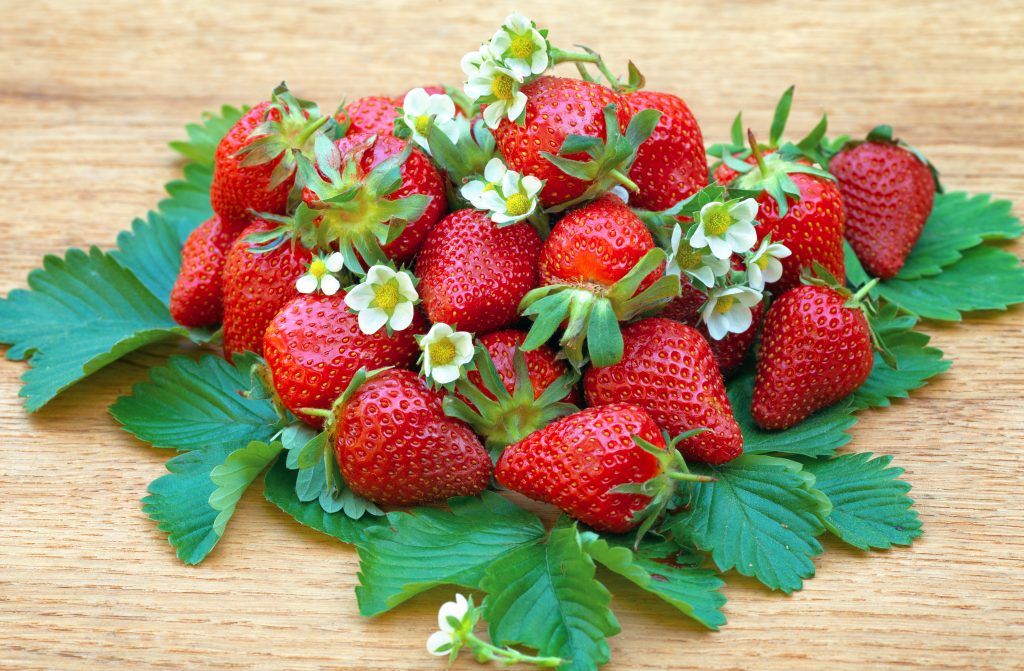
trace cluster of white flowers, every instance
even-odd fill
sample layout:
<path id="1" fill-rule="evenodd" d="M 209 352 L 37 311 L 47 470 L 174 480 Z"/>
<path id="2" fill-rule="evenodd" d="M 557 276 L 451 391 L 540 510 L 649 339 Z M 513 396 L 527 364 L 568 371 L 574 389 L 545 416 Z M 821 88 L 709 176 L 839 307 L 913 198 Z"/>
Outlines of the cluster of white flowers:
<path id="1" fill-rule="evenodd" d="M 460 62 L 467 77 L 465 93 L 473 100 L 486 104 L 483 116 L 489 128 L 496 128 L 504 117 L 513 122 L 523 113 L 527 100 L 526 95 L 520 90 L 522 86 L 546 71 L 550 64 L 550 43 L 530 19 L 518 14 L 511 14 L 490 40 L 482 45 L 478 50 L 467 53 Z"/>
<path id="2" fill-rule="evenodd" d="M 743 333 L 752 323 L 751 309 L 761 301 L 766 284 L 776 281 L 783 275 L 780 259 L 791 256 L 791 250 L 779 243 L 773 243 L 767 236 L 755 250 L 757 239 L 754 223 L 758 208 L 756 200 L 748 198 L 723 202 L 715 201 L 702 206 L 696 221 L 685 230 L 678 223 L 673 230 L 667 272 L 685 277 L 697 288 L 707 293 L 708 298 L 701 310 L 701 316 L 712 338 L 720 339 L 731 333 Z M 730 264 L 734 255 L 742 255 L 744 267 L 743 272 L 734 272 Z"/>
<path id="3" fill-rule="evenodd" d="M 404 121 L 411 133 L 412 140 L 429 154 L 430 150 L 427 139 L 429 129 L 435 128 L 445 134 L 453 144 L 459 139 L 459 128 L 455 119 L 456 107 L 451 97 L 445 94 L 429 94 L 424 88 L 417 88 L 409 91 L 405 96 L 402 107 Z"/>
<path id="4" fill-rule="evenodd" d="M 501 158 L 495 157 L 490 160 L 485 167 L 483 178 L 471 180 L 461 187 L 460 194 L 476 208 L 491 212 L 492 221 L 500 225 L 508 224 L 526 219 L 535 212 L 537 205 L 537 197 L 544 183 L 534 176 L 524 176 L 507 168 Z"/>

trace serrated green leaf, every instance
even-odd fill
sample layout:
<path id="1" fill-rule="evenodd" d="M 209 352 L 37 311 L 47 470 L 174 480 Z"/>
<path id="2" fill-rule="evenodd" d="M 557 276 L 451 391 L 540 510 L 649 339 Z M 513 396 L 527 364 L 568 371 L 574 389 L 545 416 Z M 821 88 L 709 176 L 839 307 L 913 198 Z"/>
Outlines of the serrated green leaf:
<path id="1" fill-rule="evenodd" d="M 691 472 L 716 478 L 714 483 L 693 483 L 687 509 L 668 518 L 666 525 L 678 542 L 710 552 L 715 563 L 722 570 L 734 569 L 743 575 L 753 576 L 770 588 L 788 593 L 802 588 L 802 580 L 814 575 L 813 557 L 821 553 L 823 548 L 815 538 L 825 530 L 818 515 L 822 512 L 821 494 L 813 490 L 813 477 L 802 471 L 800 463 L 788 459 L 747 454 L 722 466 L 691 463 Z"/>
<path id="2" fill-rule="evenodd" d="M 1024 302 L 1024 268 L 1015 255 L 991 246 L 982 245 L 962 252 L 962 258 L 954 264 L 945 267 L 941 273 L 909 280 L 895 278 L 878 284 L 878 293 L 886 300 L 913 314 L 929 319 L 959 321 L 963 312 L 978 310 L 1003 310 L 1012 305 Z"/>
<path id="3" fill-rule="evenodd" d="M 137 219 L 133 222 L 131 231 L 122 231 L 117 238 L 118 248 L 109 254 L 128 270 L 156 297 L 166 305 L 169 305 L 171 291 L 180 269 L 183 240 L 176 229 L 157 213 L 150 212 L 145 220 Z"/>
<path id="4" fill-rule="evenodd" d="M 605 587 L 595 579 L 595 566 L 589 555 L 583 551 L 575 525 L 553 529 L 545 545 L 531 544 L 500 557 L 488 567 L 480 587 L 487 593 L 482 606 L 492 642 L 501 645 L 525 645 L 538 650 L 541 655 L 560 657 L 569 661 L 557 668 L 578 671 L 592 671 L 609 660 L 610 652 L 606 638 L 619 633 L 620 627 L 609 607 L 611 596 Z"/>
<path id="5" fill-rule="evenodd" d="M 778 453 L 811 456 L 829 456 L 852 439 L 846 431 L 856 423 L 856 417 L 852 414 L 853 406 L 847 399 L 816 413 L 796 426 L 784 431 L 766 431 L 757 426 L 750 413 L 754 381 L 753 372 L 738 376 L 729 382 L 727 389 L 731 405 L 744 439 L 744 454 Z"/>
<path id="6" fill-rule="evenodd" d="M 168 448 L 184 451 L 225 447 L 229 452 L 253 441 L 270 441 L 277 429 L 279 419 L 270 400 L 244 397 L 241 393 L 249 390 L 252 385 L 250 370 L 259 358 L 248 353 L 236 356 L 233 364 L 218 356 L 208 354 L 197 361 L 183 356 L 171 357 L 166 367 L 151 368 L 149 380 L 135 385 L 130 395 L 119 398 L 110 408 L 111 414 L 128 432 L 158 448 Z"/>
<path id="7" fill-rule="evenodd" d="M 209 505 L 219 512 L 214 522 L 214 530 L 218 535 L 222 535 L 241 497 L 255 479 L 277 456 L 284 447 L 279 441 L 268 443 L 253 441 L 246 446 L 230 453 L 223 463 L 213 468 L 210 474 L 211 481 L 217 486 L 208 499 Z"/>
<path id="8" fill-rule="evenodd" d="M 543 537 L 544 529 L 539 519 L 496 494 L 487 491 L 480 497 L 464 497 L 450 501 L 450 511 L 431 508 L 417 508 L 410 512 L 388 513 L 389 525 L 368 530 L 365 545 L 360 546 L 360 586 L 355 588 L 361 614 L 371 616 L 387 611 L 414 596 L 439 585 L 450 584 L 471 588 L 477 587 L 487 567 L 518 548 L 536 543 Z"/>
<path id="9" fill-rule="evenodd" d="M 909 484 L 897 478 L 903 474 L 902 468 L 889 467 L 892 456 L 882 456 L 875 458 L 869 452 L 843 455 L 829 460 L 807 460 L 803 467 L 816 476 L 815 487 L 824 493 L 832 503 L 831 512 L 822 518 L 829 531 L 847 543 L 863 550 L 874 548 L 887 549 L 894 545 L 908 545 L 921 534 L 921 523 L 916 512 L 912 509 L 913 501 L 907 494 L 911 488 Z"/>
<path id="10" fill-rule="evenodd" d="M 316 500 L 308 502 L 300 501 L 296 494 L 296 471 L 288 469 L 283 459 L 278 459 L 266 474 L 264 481 L 264 494 L 265 498 L 301 524 L 350 544 L 358 545 L 364 543 L 366 530 L 386 523 L 383 518 L 366 515 L 357 520 L 349 517 L 343 512 L 327 513 Z"/>
<path id="11" fill-rule="evenodd" d="M 720 590 L 724 583 L 713 570 L 698 568 L 703 559 L 700 555 L 687 553 L 672 543 L 642 543 L 637 553 L 632 550 L 632 539 L 617 538 L 609 540 L 591 532 L 582 532 L 581 538 L 584 550 L 597 562 L 665 601 L 683 613 L 712 630 L 716 630 L 727 622 L 721 610 L 727 600 Z"/>
<path id="12" fill-rule="evenodd" d="M 225 461 L 232 448 L 222 445 L 217 445 L 205 450 L 196 450 L 179 455 L 168 461 L 166 467 L 170 473 L 155 480 L 148 486 L 149 495 L 142 500 L 144 512 L 157 523 L 159 529 L 168 534 L 170 544 L 176 549 L 177 556 L 186 564 L 197 564 L 205 558 L 218 542 L 223 532 L 214 526 L 219 512 L 210 505 L 209 498 L 216 488 L 210 477 L 211 470 Z"/>
<path id="13" fill-rule="evenodd" d="M 978 245 L 987 240 L 1006 240 L 1018 237 L 1024 232 L 1018 219 L 1011 214 L 1012 203 L 1005 200 L 993 200 L 990 194 L 983 194 L 970 197 L 964 192 L 936 194 L 932 212 L 920 236 L 895 279 L 910 280 L 942 272 L 943 268 L 958 261 L 962 256 L 962 252 Z"/>
<path id="14" fill-rule="evenodd" d="M 189 161 L 212 168 L 217 145 L 226 132 L 248 111 L 248 107 L 237 108 L 227 105 L 223 105 L 218 113 L 204 112 L 200 122 L 186 125 L 185 130 L 188 136 L 188 141 L 175 141 L 170 143 L 170 147 L 187 158 Z"/>

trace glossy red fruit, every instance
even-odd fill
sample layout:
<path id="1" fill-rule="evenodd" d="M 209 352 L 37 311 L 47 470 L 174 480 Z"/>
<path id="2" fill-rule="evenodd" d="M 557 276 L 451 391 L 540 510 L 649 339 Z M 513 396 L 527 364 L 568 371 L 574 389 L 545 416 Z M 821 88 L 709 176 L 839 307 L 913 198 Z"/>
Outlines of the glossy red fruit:
<path id="1" fill-rule="evenodd" d="M 236 155 L 256 138 L 251 136 L 252 131 L 265 120 L 270 102 L 266 101 L 257 105 L 241 117 L 219 142 L 215 155 L 215 168 L 210 190 L 211 206 L 222 219 L 227 230 L 232 230 L 237 234 L 253 220 L 252 211 L 275 214 L 284 213 L 287 203 L 288 194 L 294 182 L 294 175 L 272 189 L 270 187 L 272 173 L 281 157 L 260 165 L 242 166 L 244 156 Z"/>
<path id="2" fill-rule="evenodd" d="M 797 424 L 817 410 L 833 404 L 859 388 L 870 374 L 874 359 L 868 321 L 859 307 L 845 307 L 850 297 L 828 287 L 803 285 L 785 293 L 773 303 L 767 314 L 761 340 L 751 411 L 754 421 L 764 429 L 785 429 Z"/>
<path id="3" fill-rule="evenodd" d="M 672 94 L 641 90 L 625 96 L 634 114 L 645 109 L 656 109 L 662 114 L 650 138 L 640 145 L 629 175 L 640 189 L 630 196 L 631 205 L 654 211 L 664 210 L 695 193 L 708 184 L 708 169 L 701 130 L 693 114 L 682 99 Z"/>
<path id="4" fill-rule="evenodd" d="M 685 458 L 716 464 L 724 463 L 742 454 L 742 437 L 725 390 L 723 378 L 706 340 L 693 328 L 668 319 L 652 318 L 639 321 L 623 328 L 624 354 L 620 363 L 602 368 L 589 368 L 584 376 L 584 392 L 587 403 L 595 406 L 622 402 L 635 404 L 648 412 L 662 429 L 674 436 L 701 427 L 709 430 L 679 442 L 678 449 Z"/>
<path id="5" fill-rule="evenodd" d="M 620 130 L 624 133 L 631 115 L 628 104 L 622 96 L 607 87 L 577 79 L 548 76 L 542 76 L 520 89 L 528 98 L 523 125 L 504 119 L 494 132 L 498 148 L 511 169 L 526 175 L 532 175 L 547 182 L 540 194 L 540 202 L 546 207 L 557 205 L 581 196 L 588 186 L 587 182 L 566 174 L 542 156 L 542 152 L 557 155 L 565 139 L 570 135 L 583 135 L 607 140 L 603 109 L 609 104 L 616 104 Z M 569 159 L 585 160 L 589 158 L 585 153 L 567 155 Z"/>
<path id="6" fill-rule="evenodd" d="M 188 237 L 182 251 L 181 269 L 172 290 L 170 302 L 170 313 L 178 324 L 192 328 L 210 326 L 221 322 L 223 315 L 223 300 L 222 275 L 228 252 L 237 235 L 233 232 L 234 226 L 223 226 L 219 216 L 215 215 L 193 230 Z"/>
<path id="7" fill-rule="evenodd" d="M 263 342 L 263 354 L 272 374 L 275 390 L 286 407 L 304 422 L 320 427 L 324 418 L 301 413 L 302 408 L 328 409 L 347 387 L 358 369 L 374 370 L 385 367 L 410 368 L 421 353 L 414 335 L 426 333 L 426 320 L 417 309 L 411 327 L 388 334 L 384 328 L 373 334 L 365 334 L 359 328 L 357 315 L 348 310 L 344 302 L 344 291 L 331 296 L 317 294 L 296 296 L 277 313 L 265 331 Z"/>
<path id="8" fill-rule="evenodd" d="M 638 494 L 612 493 L 612 489 L 627 483 L 641 483 L 659 475 L 662 467 L 657 458 L 637 445 L 632 438 L 637 436 L 664 450 L 665 443 L 657 425 L 649 414 L 635 405 L 617 403 L 589 408 L 562 418 L 506 448 L 496 466 L 495 475 L 501 485 L 535 500 L 553 504 L 573 517 L 600 531 L 622 534 L 635 527 L 634 516 L 650 503 L 651 497 Z"/>
<path id="9" fill-rule="evenodd" d="M 487 213 L 478 210 L 464 209 L 450 214 L 435 226 L 427 237 L 416 262 L 415 272 L 420 281 L 418 288 L 426 312 L 432 322 L 444 322 L 469 332 L 485 332 L 505 327 L 519 320 L 518 305 L 527 292 L 536 287 L 538 280 L 537 265 L 542 243 L 536 231 L 527 223 L 521 222 L 501 227 L 491 221 Z"/>
<path id="10" fill-rule="evenodd" d="M 344 109 L 351 121 L 347 135 L 375 134 L 391 136 L 394 130 L 394 122 L 398 115 L 397 110 L 402 101 L 386 96 L 368 96 L 351 101 Z M 339 123 L 344 123 L 346 115 L 339 113 L 336 118 Z"/>
<path id="11" fill-rule="evenodd" d="M 428 388 L 417 374 L 407 370 L 389 369 L 366 381 L 346 401 L 335 408 L 335 450 L 338 464 L 347 484 L 352 490 L 378 504 L 404 506 L 441 501 L 452 497 L 477 495 L 487 487 L 492 472 L 490 457 L 468 426 L 445 415 L 442 409 L 442 394 Z"/>
<path id="12" fill-rule="evenodd" d="M 252 243 L 246 240 L 247 236 L 275 229 L 279 225 L 260 219 L 246 228 L 230 249 L 225 265 L 223 277 L 224 295 L 223 341 L 226 356 L 230 358 L 234 353 L 249 351 L 261 354 L 264 332 L 276 313 L 290 300 L 296 296 L 295 282 L 306 270 L 311 257 L 311 252 L 300 244 L 286 243 L 269 252 L 254 252 Z"/>
<path id="13" fill-rule="evenodd" d="M 935 180 L 928 166 L 907 149 L 894 143 L 869 141 L 842 150 L 831 159 L 829 169 L 836 177 L 847 215 L 845 236 L 866 270 L 872 275 L 887 279 L 898 273 L 919 237 L 932 210 L 936 188 Z"/>
<path id="14" fill-rule="evenodd" d="M 515 329 L 507 329 L 489 333 L 476 339 L 487 350 L 506 389 L 513 394 L 516 379 L 514 364 L 514 357 L 517 350 L 526 338 L 526 332 Z M 555 380 L 569 372 L 570 368 L 564 359 L 558 359 L 555 351 L 547 345 L 542 345 L 536 349 L 523 353 L 535 398 L 539 397 Z M 495 399 L 495 395 L 487 390 L 478 371 L 474 370 L 467 373 L 468 380 L 490 399 Z M 574 388 L 560 401 L 578 404 L 579 392 Z"/>

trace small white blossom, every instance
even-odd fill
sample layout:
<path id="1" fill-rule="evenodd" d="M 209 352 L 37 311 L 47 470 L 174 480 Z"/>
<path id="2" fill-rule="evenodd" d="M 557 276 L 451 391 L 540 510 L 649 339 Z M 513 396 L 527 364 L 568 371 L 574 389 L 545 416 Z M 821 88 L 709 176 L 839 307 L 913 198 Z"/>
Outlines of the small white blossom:
<path id="1" fill-rule="evenodd" d="M 755 252 L 745 259 L 748 285 L 755 290 L 763 291 L 766 284 L 777 281 L 782 277 L 783 267 L 779 259 L 789 257 L 792 253 L 790 249 L 781 243 L 772 243 L 767 236 Z"/>
<path id="2" fill-rule="evenodd" d="M 513 122 L 523 113 L 527 102 L 527 97 L 520 89 L 522 78 L 493 60 L 484 60 L 465 84 L 465 91 L 470 98 L 486 104 L 483 115 L 486 125 L 492 129 L 497 128 L 504 117 Z"/>
<path id="3" fill-rule="evenodd" d="M 462 594 L 455 594 L 455 601 L 445 602 L 440 608 L 438 614 L 438 622 L 439 630 L 430 635 L 427 640 L 426 646 L 429 653 L 438 656 L 444 656 L 450 653 L 457 640 L 456 631 L 448 621 L 449 617 L 453 617 L 463 625 L 469 610 L 469 602 Z"/>
<path id="4" fill-rule="evenodd" d="M 721 340 L 727 333 L 743 333 L 751 326 L 752 320 L 751 308 L 757 305 L 762 299 L 761 293 L 746 286 L 733 286 L 722 288 L 713 288 L 709 293 L 707 302 L 701 311 L 701 316 L 708 329 L 709 334 L 716 340 Z"/>
<path id="5" fill-rule="evenodd" d="M 534 176 L 524 176 L 517 172 L 508 169 L 499 158 L 492 158 L 485 168 L 484 180 L 473 180 L 462 187 L 461 192 L 463 196 L 479 209 L 491 211 L 491 220 L 500 225 L 520 221 L 530 216 L 536 210 L 538 194 L 544 183 Z"/>
<path id="6" fill-rule="evenodd" d="M 475 179 L 468 182 L 460 189 L 460 194 L 477 209 L 485 210 L 489 209 L 484 198 L 485 193 L 498 189 L 508 170 L 501 158 L 496 157 L 489 160 L 484 169 L 483 179 Z"/>
<path id="7" fill-rule="evenodd" d="M 333 274 L 342 270 L 344 264 L 342 254 L 335 252 L 327 256 L 316 256 L 311 260 L 307 272 L 298 278 L 295 285 L 298 292 L 305 294 L 311 294 L 319 290 L 327 296 L 331 296 L 338 292 L 341 287 L 338 278 Z"/>
<path id="8" fill-rule="evenodd" d="M 482 65 L 486 61 L 491 60 L 489 49 L 486 45 L 477 50 L 466 53 L 461 60 L 460 65 L 469 80 L 479 76 L 479 71 Z"/>
<path id="9" fill-rule="evenodd" d="M 521 80 L 534 75 L 539 75 L 546 71 L 550 62 L 549 53 L 550 45 L 531 20 L 519 14 L 514 13 L 508 16 L 502 26 L 485 47 L 496 61 L 513 72 Z"/>
<path id="10" fill-rule="evenodd" d="M 396 332 L 409 328 L 414 316 L 414 305 L 419 297 L 411 277 L 407 271 L 397 271 L 385 265 L 374 265 L 368 271 L 363 282 L 352 288 L 345 297 L 345 304 L 358 314 L 358 321 L 361 332 L 372 335 L 386 325 Z"/>
<path id="11" fill-rule="evenodd" d="M 705 205 L 700 210 L 697 227 L 690 240 L 692 246 L 696 248 L 709 247 L 713 255 L 722 259 L 729 259 L 733 253 L 744 253 L 751 249 L 756 242 L 757 236 L 753 223 L 759 207 L 754 199 L 748 198 L 734 203 L 711 202 Z"/>
<path id="12" fill-rule="evenodd" d="M 666 267 L 666 273 L 674 275 L 685 275 L 698 281 L 706 287 L 713 287 L 715 283 L 715 278 L 728 274 L 730 267 L 730 262 L 710 254 L 706 248 L 696 249 L 689 242 L 683 239 L 683 230 L 680 224 L 675 224 L 671 238 L 671 247 Z"/>
<path id="13" fill-rule="evenodd" d="M 468 332 L 454 331 L 449 325 L 440 322 L 434 324 L 428 332 L 420 339 L 419 344 L 423 354 L 423 374 L 441 385 L 449 384 L 460 378 L 462 367 L 470 363 L 474 357 L 474 347 L 472 335 Z"/>
<path id="14" fill-rule="evenodd" d="M 429 153 L 429 147 L 427 141 L 427 134 L 431 127 L 436 128 L 447 136 L 452 143 L 456 143 L 459 138 L 459 130 L 455 119 L 456 109 L 453 101 L 447 94 L 429 94 L 422 88 L 416 88 L 407 93 L 403 102 L 404 121 L 412 133 L 412 139 L 421 147 Z"/>

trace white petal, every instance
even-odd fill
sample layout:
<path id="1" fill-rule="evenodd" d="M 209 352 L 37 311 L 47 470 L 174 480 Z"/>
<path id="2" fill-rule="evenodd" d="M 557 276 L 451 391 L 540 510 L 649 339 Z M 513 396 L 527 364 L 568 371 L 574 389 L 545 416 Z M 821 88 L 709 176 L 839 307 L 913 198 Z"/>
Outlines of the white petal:
<path id="1" fill-rule="evenodd" d="M 474 347 L 472 335 L 467 332 L 460 332 L 453 333 L 449 340 L 456 349 L 456 362 L 459 364 L 465 364 L 472 360 L 474 353 Z"/>
<path id="2" fill-rule="evenodd" d="M 483 57 L 479 49 L 465 53 L 460 61 L 460 65 L 464 73 L 471 77 L 476 76 L 483 61 Z"/>
<path id="3" fill-rule="evenodd" d="M 332 296 L 338 292 L 341 288 L 339 280 L 334 275 L 326 274 L 321 278 L 320 287 L 323 293 L 328 296 Z"/>
<path id="4" fill-rule="evenodd" d="M 711 268 L 707 266 L 703 266 L 689 273 L 696 278 L 707 287 L 714 287 L 714 274 Z"/>
<path id="5" fill-rule="evenodd" d="M 495 223 L 500 225 L 504 224 L 513 223 L 526 217 L 527 215 L 517 217 L 509 215 L 503 212 L 492 211 L 491 220 Z"/>
<path id="6" fill-rule="evenodd" d="M 706 266 L 710 267 L 716 276 L 722 276 L 727 275 L 731 268 L 729 260 L 720 259 L 711 255 L 704 255 L 701 260 Z"/>
<path id="7" fill-rule="evenodd" d="M 482 196 L 484 192 L 485 184 L 482 180 L 472 180 L 461 187 L 460 192 L 463 197 L 478 208 L 484 208 L 482 201 Z"/>
<path id="8" fill-rule="evenodd" d="M 679 248 L 682 238 L 682 226 L 677 223 L 674 227 L 672 232 L 670 245 L 671 251 L 674 254 L 678 253 Z"/>
<path id="9" fill-rule="evenodd" d="M 499 57 L 507 51 L 511 45 L 511 39 L 507 32 L 503 30 L 498 30 L 492 37 L 490 41 L 490 50 L 497 57 Z"/>
<path id="10" fill-rule="evenodd" d="M 365 282 L 372 285 L 383 285 L 392 279 L 396 274 L 394 270 L 387 266 L 383 265 L 373 265 L 368 271 L 366 275 Z"/>
<path id="11" fill-rule="evenodd" d="M 426 646 L 429 653 L 436 656 L 446 656 L 450 654 L 450 649 L 440 650 L 443 646 L 452 644 L 453 640 L 449 632 L 443 631 L 436 631 L 429 636 L 426 643 Z"/>
<path id="12" fill-rule="evenodd" d="M 701 249 L 708 246 L 708 238 L 705 234 L 703 225 L 699 224 L 691 237 L 690 236 L 689 243 L 693 249 Z"/>
<path id="13" fill-rule="evenodd" d="M 483 115 L 486 125 L 492 129 L 496 129 L 504 117 L 507 105 L 504 101 L 498 101 L 488 104 L 484 110 Z"/>
<path id="14" fill-rule="evenodd" d="M 517 34 L 522 34 L 533 29 L 532 22 L 526 17 L 518 13 L 512 13 L 505 18 L 504 26 L 508 28 L 513 32 Z"/>
<path id="15" fill-rule="evenodd" d="M 502 194 L 507 198 L 516 193 L 520 190 L 519 186 L 520 176 L 516 171 L 508 170 L 503 177 L 500 187 Z"/>
<path id="16" fill-rule="evenodd" d="M 760 303 L 763 297 L 759 291 L 752 288 L 744 287 L 743 290 L 737 297 L 740 304 L 748 308 L 752 307 Z"/>
<path id="17" fill-rule="evenodd" d="M 464 91 L 471 99 L 476 100 L 492 94 L 492 80 L 480 77 L 476 77 L 468 81 L 464 86 Z"/>
<path id="18" fill-rule="evenodd" d="M 549 63 L 549 59 L 547 46 L 542 39 L 538 43 L 538 48 L 531 57 L 531 69 L 533 74 L 540 74 L 547 70 Z"/>
<path id="19" fill-rule="evenodd" d="M 388 320 L 388 314 L 383 310 L 379 308 L 367 308 L 358 312 L 358 323 L 361 331 L 366 334 L 370 335 L 375 333 L 381 329 Z"/>
<path id="20" fill-rule="evenodd" d="M 332 272 L 337 272 L 341 271 L 344 265 L 344 256 L 339 252 L 334 252 L 327 257 L 325 264 L 327 269 Z"/>
<path id="21" fill-rule="evenodd" d="M 511 105 L 508 112 L 508 119 L 511 121 L 515 121 L 523 112 L 528 101 L 528 99 L 526 95 L 520 91 L 516 91 Z"/>
<path id="22" fill-rule="evenodd" d="M 756 263 L 752 263 L 747 266 L 747 281 L 750 287 L 759 290 L 763 290 L 765 283 L 765 279 L 761 269 Z"/>
<path id="23" fill-rule="evenodd" d="M 532 67 L 525 60 L 519 59 L 506 59 L 505 64 L 514 74 L 517 79 L 524 80 L 532 74 Z"/>
<path id="24" fill-rule="evenodd" d="M 461 370 L 459 366 L 452 364 L 438 366 L 433 368 L 430 374 L 433 379 L 440 384 L 444 385 L 453 382 L 459 378 Z"/>
<path id="25" fill-rule="evenodd" d="M 736 221 L 741 222 L 745 221 L 748 222 L 752 221 L 756 216 L 758 209 L 757 201 L 751 198 L 746 198 L 729 208 L 729 213 Z"/>
<path id="26" fill-rule="evenodd" d="M 750 222 L 739 222 L 733 224 L 726 232 L 725 236 L 732 246 L 733 251 L 739 253 L 743 253 L 747 251 L 756 243 L 757 235 L 755 228 Z"/>
<path id="27" fill-rule="evenodd" d="M 347 306 L 352 309 L 357 311 L 366 310 L 375 298 L 375 293 L 372 287 L 368 283 L 363 283 L 356 286 L 350 291 L 346 295 L 344 300 Z"/>
<path id="28" fill-rule="evenodd" d="M 522 186 L 527 196 L 531 198 L 534 198 L 543 186 L 543 182 L 538 178 L 531 175 L 527 175 L 522 178 Z"/>
<path id="29" fill-rule="evenodd" d="M 317 278 L 313 275 L 308 273 L 301 276 L 296 282 L 296 290 L 303 294 L 311 294 L 316 291 L 318 284 Z"/>
<path id="30" fill-rule="evenodd" d="M 621 185 L 616 185 L 610 189 L 610 192 L 620 198 L 624 203 L 628 204 L 629 200 L 629 193 L 627 189 Z"/>
<path id="31" fill-rule="evenodd" d="M 400 271 L 395 276 L 398 283 L 399 293 L 402 297 L 409 301 L 416 301 L 419 297 L 411 278 L 408 272 Z"/>
<path id="32" fill-rule="evenodd" d="M 420 341 L 421 348 L 426 349 L 427 346 L 452 335 L 453 331 L 450 326 L 442 322 L 439 322 L 434 324 L 425 336 Z"/>
<path id="33" fill-rule="evenodd" d="M 403 109 L 407 117 L 411 116 L 415 117 L 429 113 L 430 95 L 422 88 L 416 88 L 409 91 L 406 95 L 403 101 Z"/>
<path id="34" fill-rule="evenodd" d="M 428 154 L 430 154 L 429 144 L 425 136 L 421 135 L 414 128 L 412 131 L 412 140 L 422 149 Z"/>
<path id="35" fill-rule="evenodd" d="M 412 302 L 400 302 L 395 307 L 389 322 L 390 327 L 395 331 L 400 331 L 404 330 L 410 326 L 414 315 L 414 308 Z"/>
<path id="36" fill-rule="evenodd" d="M 727 331 L 725 320 L 721 314 L 712 311 L 711 315 L 705 314 L 704 319 L 710 336 L 716 340 L 720 340 L 726 335 Z"/>
<path id="37" fill-rule="evenodd" d="M 737 304 L 729 312 L 730 330 L 735 333 L 742 333 L 749 329 L 752 322 L 752 314 L 750 309 L 746 306 L 742 304 Z"/>
<path id="38" fill-rule="evenodd" d="M 453 100 L 446 94 L 431 94 L 427 106 L 427 113 L 446 120 L 454 118 L 455 113 L 455 106 Z"/>
<path id="39" fill-rule="evenodd" d="M 457 144 L 460 137 L 460 132 L 458 123 L 453 119 L 442 119 L 438 116 L 434 121 L 434 126 L 446 135 L 453 144 Z"/>
<path id="40" fill-rule="evenodd" d="M 717 237 L 707 237 L 707 243 L 713 255 L 721 259 L 729 259 L 732 253 L 732 249 L 727 241 Z"/>
<path id="41" fill-rule="evenodd" d="M 700 211 L 698 218 L 698 222 L 703 222 L 709 211 L 724 204 L 718 201 L 714 201 L 703 205 Z"/>
<path id="42" fill-rule="evenodd" d="M 491 210 L 497 212 L 505 212 L 506 208 L 506 203 L 504 198 L 495 190 L 491 190 L 483 193 L 480 200 L 483 204 L 485 209 Z"/>
<path id="43" fill-rule="evenodd" d="M 769 260 L 767 265 L 763 272 L 764 283 L 772 283 L 778 281 L 781 277 L 783 273 L 783 266 L 781 262 L 774 258 Z"/>
<path id="44" fill-rule="evenodd" d="M 791 256 L 792 252 L 789 248 L 782 244 L 774 243 L 768 247 L 767 252 L 772 256 L 776 258 L 786 258 Z"/>

